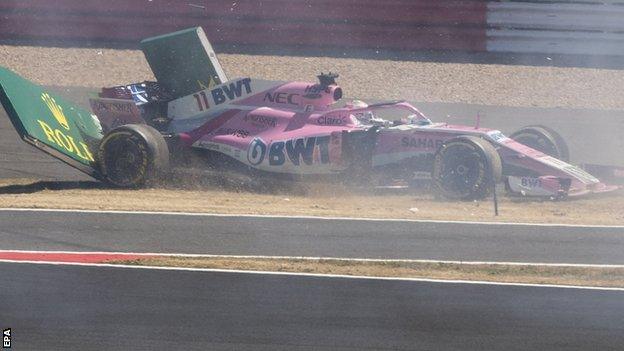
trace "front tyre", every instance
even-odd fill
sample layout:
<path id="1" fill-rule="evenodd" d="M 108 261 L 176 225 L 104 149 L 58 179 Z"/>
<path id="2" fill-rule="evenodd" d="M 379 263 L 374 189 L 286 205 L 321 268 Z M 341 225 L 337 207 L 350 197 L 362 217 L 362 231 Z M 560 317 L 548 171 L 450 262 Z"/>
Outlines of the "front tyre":
<path id="1" fill-rule="evenodd" d="M 481 199 L 487 196 L 493 185 L 500 180 L 502 173 L 502 167 L 500 158 L 494 147 L 486 140 L 471 136 L 462 136 L 448 140 L 442 145 L 435 154 L 432 175 L 434 189 L 437 193 L 446 198 L 460 200 L 466 200 Z"/>
<path id="2" fill-rule="evenodd" d="M 141 124 L 130 124 L 118 127 L 106 134 L 100 143 L 98 154 L 100 170 L 106 181 L 116 186 L 127 188 L 139 187 L 153 182 L 168 172 L 169 168 L 169 152 L 167 144 L 160 132 L 150 126 Z"/>
<path id="3" fill-rule="evenodd" d="M 565 162 L 569 162 L 569 149 L 564 139 L 557 132 L 550 128 L 539 125 L 530 126 L 524 127 L 510 135 L 510 138 L 522 144 L 556 158 Z"/>

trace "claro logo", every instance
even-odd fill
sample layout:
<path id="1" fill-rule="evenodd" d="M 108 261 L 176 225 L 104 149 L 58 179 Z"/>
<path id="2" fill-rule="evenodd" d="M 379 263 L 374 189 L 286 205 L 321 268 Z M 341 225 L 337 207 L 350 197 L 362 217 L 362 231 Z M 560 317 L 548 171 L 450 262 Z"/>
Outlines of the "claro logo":
<path id="1" fill-rule="evenodd" d="M 347 120 L 346 116 L 322 116 L 317 119 L 317 123 L 318 125 L 339 126 L 345 125 Z"/>

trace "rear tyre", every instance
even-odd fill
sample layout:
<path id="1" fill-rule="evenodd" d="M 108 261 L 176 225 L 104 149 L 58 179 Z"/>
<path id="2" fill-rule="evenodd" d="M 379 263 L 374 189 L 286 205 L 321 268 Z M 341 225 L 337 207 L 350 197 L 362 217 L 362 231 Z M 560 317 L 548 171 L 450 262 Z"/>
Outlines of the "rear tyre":
<path id="1" fill-rule="evenodd" d="M 462 136 L 446 141 L 435 154 L 432 175 L 434 191 L 445 198 L 460 200 L 466 200 L 481 199 L 487 196 L 494 185 L 501 179 L 502 167 L 500 158 L 495 148 L 487 140 L 471 136 Z"/>
<path id="2" fill-rule="evenodd" d="M 569 162 L 569 149 L 564 139 L 557 132 L 550 128 L 539 125 L 525 127 L 513 133 L 513 134 L 509 137 L 522 144 L 561 160 L 565 162 Z"/>
<path id="3" fill-rule="evenodd" d="M 118 127 L 107 133 L 100 143 L 98 154 L 100 169 L 106 181 L 118 187 L 131 188 L 151 184 L 169 172 L 169 152 L 167 144 L 162 135 L 155 129 L 147 125 L 130 124 Z"/>

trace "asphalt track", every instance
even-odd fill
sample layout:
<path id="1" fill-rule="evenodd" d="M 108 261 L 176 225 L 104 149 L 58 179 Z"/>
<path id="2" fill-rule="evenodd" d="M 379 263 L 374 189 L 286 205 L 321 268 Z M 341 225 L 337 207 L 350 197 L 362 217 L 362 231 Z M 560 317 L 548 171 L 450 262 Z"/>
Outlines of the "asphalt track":
<path id="1" fill-rule="evenodd" d="M 624 345 L 624 293 L 616 291 L 398 281 L 226 273 L 1 263 L 3 287 L 0 291 L 0 328 L 12 327 L 14 349 L 79 350 L 106 349 L 151 350 L 156 349 L 207 350 L 362 350 L 382 349 L 405 350 L 574 350 L 615 350 Z"/>
<path id="2" fill-rule="evenodd" d="M 449 223 L 439 222 L 387 221 L 239 216 L 222 216 L 206 215 L 194 216 L 165 214 L 62 212 L 0 210 L 0 248 L 7 250 L 100 251 L 115 252 L 148 252 L 173 253 L 368 258 L 419 259 L 479 261 L 594 264 L 624 264 L 624 227 L 587 227 Z"/>

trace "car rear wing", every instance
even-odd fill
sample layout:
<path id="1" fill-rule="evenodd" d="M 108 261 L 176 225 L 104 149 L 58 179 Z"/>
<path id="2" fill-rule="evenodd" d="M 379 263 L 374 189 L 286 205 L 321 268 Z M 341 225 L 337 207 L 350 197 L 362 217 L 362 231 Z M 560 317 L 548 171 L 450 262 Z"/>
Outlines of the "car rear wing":
<path id="1" fill-rule="evenodd" d="M 0 67 L 0 101 L 13 125 L 21 138 L 28 143 L 79 170 L 100 180 L 100 175 L 96 160 L 95 152 L 102 137 L 102 131 L 99 121 L 95 115 L 62 99 L 44 88 L 26 80 L 8 69 Z"/>

